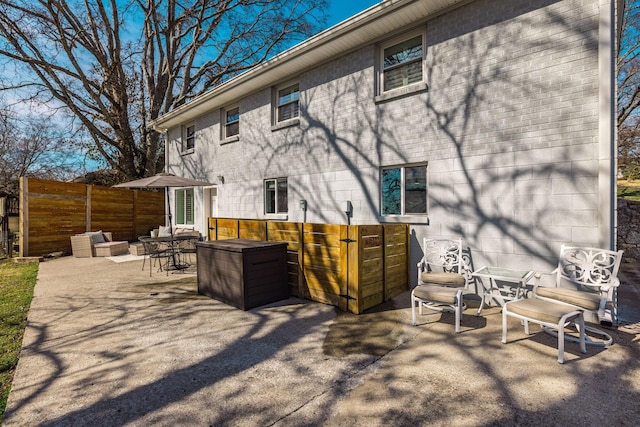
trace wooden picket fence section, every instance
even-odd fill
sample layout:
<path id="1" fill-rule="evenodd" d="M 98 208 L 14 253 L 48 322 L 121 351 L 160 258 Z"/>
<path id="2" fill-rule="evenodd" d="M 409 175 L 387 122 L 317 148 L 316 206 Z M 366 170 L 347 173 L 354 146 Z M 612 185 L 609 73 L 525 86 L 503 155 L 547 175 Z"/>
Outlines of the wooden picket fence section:
<path id="1" fill-rule="evenodd" d="M 70 236 L 88 231 L 104 230 L 112 232 L 114 240 L 136 241 L 139 235 L 148 235 L 150 230 L 165 222 L 165 204 L 164 193 L 106 187 L 22 177 L 20 181 L 20 233 L 19 238 L 20 256 L 40 256 L 55 252 L 71 253 Z"/>
<path id="2" fill-rule="evenodd" d="M 235 238 L 287 242 L 288 280 L 291 295 L 333 305 L 343 310 L 358 314 L 408 290 L 409 230 L 407 224 L 387 225 L 354 225 L 294 223 L 277 221 L 218 218 L 209 218 L 209 240 L 221 240 Z"/>

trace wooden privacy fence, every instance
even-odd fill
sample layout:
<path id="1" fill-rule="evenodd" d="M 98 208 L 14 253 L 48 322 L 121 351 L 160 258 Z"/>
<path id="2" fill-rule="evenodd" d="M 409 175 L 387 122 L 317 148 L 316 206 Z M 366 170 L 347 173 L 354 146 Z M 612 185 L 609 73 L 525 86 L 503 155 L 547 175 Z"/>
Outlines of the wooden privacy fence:
<path id="1" fill-rule="evenodd" d="M 88 231 L 104 230 L 112 232 L 114 240 L 134 241 L 141 235 L 148 235 L 151 229 L 165 223 L 165 193 L 123 189 L 22 177 L 20 181 L 20 234 L 19 238 L 20 256 L 40 256 L 55 252 L 71 253 L 70 236 Z"/>
<path id="2" fill-rule="evenodd" d="M 209 240 L 218 240 L 237 238 L 270 241 L 286 242 L 288 254 L 288 281 L 290 294 L 296 296 L 336 306 L 342 310 L 358 314 L 408 290 L 409 228 L 407 224 L 381 225 L 356 225 L 316 224 L 218 218 L 209 218 Z"/>

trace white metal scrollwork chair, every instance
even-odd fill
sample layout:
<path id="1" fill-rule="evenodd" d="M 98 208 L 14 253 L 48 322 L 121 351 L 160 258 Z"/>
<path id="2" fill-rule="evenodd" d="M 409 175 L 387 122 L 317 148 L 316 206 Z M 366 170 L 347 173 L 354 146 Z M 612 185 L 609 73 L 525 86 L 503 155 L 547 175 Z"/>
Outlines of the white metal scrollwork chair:
<path id="1" fill-rule="evenodd" d="M 455 315 L 455 331 L 459 334 L 462 312 L 467 307 L 464 303 L 462 294 L 465 288 L 466 282 L 463 270 L 462 251 L 462 239 L 428 239 L 424 238 L 423 243 L 424 256 L 418 264 L 418 285 L 411 291 L 412 324 L 416 326 L 416 307 L 422 316 L 424 308 L 439 311 L 453 311 Z"/>
<path id="2" fill-rule="evenodd" d="M 538 273 L 533 292 L 536 298 L 566 305 L 588 312 L 592 313 L 592 318 L 599 322 L 607 322 L 615 326 L 617 322 L 617 288 L 620 282 L 617 276 L 623 254 L 622 250 L 616 251 L 587 247 L 572 247 L 563 245 L 561 248 L 558 266 L 555 270 L 547 275 L 554 277 L 555 281 L 551 286 L 545 286 L 540 283 L 541 277 Z M 610 345 L 613 341 L 611 335 L 600 329 L 589 326 L 585 326 L 587 344 L 598 345 Z M 593 335 L 599 338 L 594 339 Z"/>

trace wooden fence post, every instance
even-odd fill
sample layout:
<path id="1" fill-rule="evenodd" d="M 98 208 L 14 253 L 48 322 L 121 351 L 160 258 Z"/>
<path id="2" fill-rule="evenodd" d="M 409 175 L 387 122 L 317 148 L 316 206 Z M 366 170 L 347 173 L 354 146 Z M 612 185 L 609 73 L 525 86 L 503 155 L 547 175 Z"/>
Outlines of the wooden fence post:
<path id="1" fill-rule="evenodd" d="M 138 236 L 137 235 L 136 230 L 138 230 L 138 220 L 137 216 L 138 206 L 138 191 L 140 190 L 134 190 L 133 195 L 133 212 L 132 225 L 130 237 L 130 240 L 133 241 L 137 240 Z"/>
<path id="2" fill-rule="evenodd" d="M 29 236 L 29 220 L 28 197 L 29 186 L 28 182 L 29 178 L 25 177 L 20 177 L 20 190 L 19 209 L 20 219 L 19 234 L 20 232 L 19 241 L 19 253 L 20 257 L 29 257 L 29 252 L 28 238 Z"/>
<path id="3" fill-rule="evenodd" d="M 85 218 L 86 230 L 84 230 L 88 232 L 92 231 L 91 217 L 91 213 L 92 205 L 91 207 L 92 191 L 92 185 L 87 185 L 86 188 L 86 196 L 85 207 L 86 205 L 85 214 Z"/>

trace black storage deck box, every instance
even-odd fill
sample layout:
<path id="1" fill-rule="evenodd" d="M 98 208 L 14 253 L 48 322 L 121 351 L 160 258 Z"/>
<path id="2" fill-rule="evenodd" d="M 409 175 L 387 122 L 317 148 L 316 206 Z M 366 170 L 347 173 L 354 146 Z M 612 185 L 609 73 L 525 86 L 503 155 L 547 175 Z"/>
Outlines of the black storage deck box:
<path id="1" fill-rule="evenodd" d="M 197 251 L 197 281 L 199 293 L 210 297 L 243 310 L 247 310 L 256 307 L 288 298 L 289 292 L 287 281 L 287 244 L 283 243 L 240 239 L 231 239 L 216 241 L 200 242 L 196 243 Z"/>

